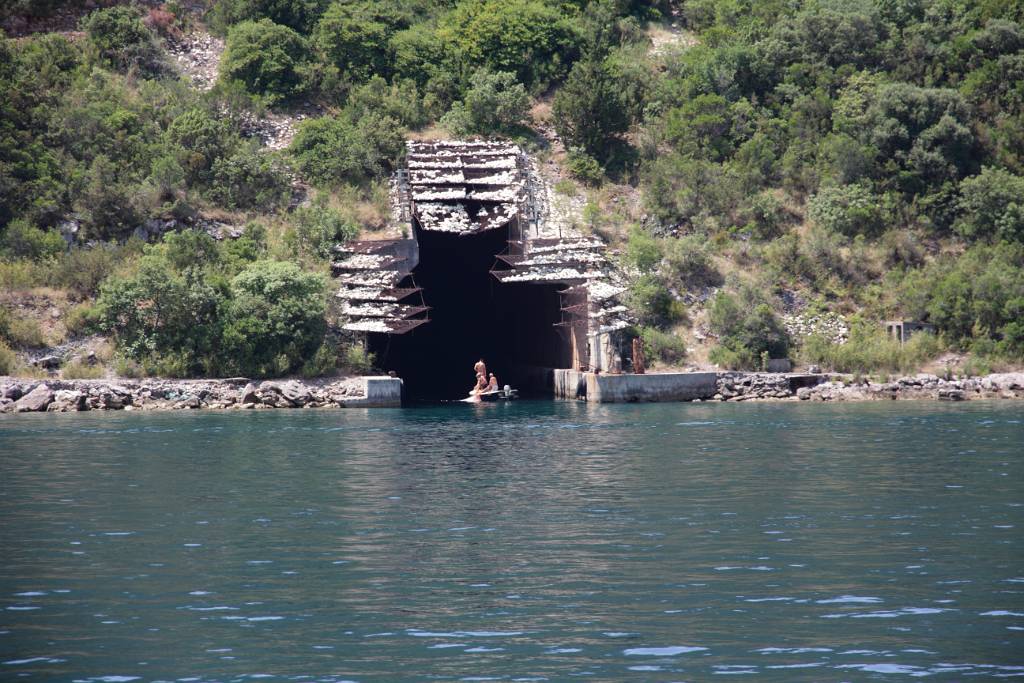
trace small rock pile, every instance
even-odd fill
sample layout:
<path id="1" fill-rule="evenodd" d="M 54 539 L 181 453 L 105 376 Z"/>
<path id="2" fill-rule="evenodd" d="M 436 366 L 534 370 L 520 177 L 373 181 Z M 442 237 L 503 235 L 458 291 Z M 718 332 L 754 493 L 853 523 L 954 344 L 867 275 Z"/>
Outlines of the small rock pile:
<path id="1" fill-rule="evenodd" d="M 347 404 L 357 404 L 366 396 L 362 378 L 306 381 L 293 380 L 267 381 L 256 384 L 244 379 L 214 380 L 121 380 L 116 382 L 100 380 L 22 380 L 4 377 L 0 382 L 0 412 L 14 413 L 33 412 L 68 412 L 94 410 L 246 409 L 343 407 Z"/>
<path id="2" fill-rule="evenodd" d="M 785 399 L 793 396 L 788 376 L 782 374 L 766 373 L 737 373 L 721 373 L 718 377 L 716 383 L 717 392 L 713 398 L 714 400 L 738 402 L 754 399 Z"/>
<path id="3" fill-rule="evenodd" d="M 281 114 L 269 113 L 264 117 L 260 117 L 250 112 L 242 112 L 234 113 L 239 126 L 240 131 L 244 136 L 257 138 L 268 148 L 272 150 L 283 150 L 291 144 L 297 129 L 297 123 L 306 119 L 306 114 L 297 114 L 293 117 Z"/>
<path id="4" fill-rule="evenodd" d="M 783 324 L 790 336 L 798 339 L 813 335 L 819 335 L 835 344 L 844 344 L 849 338 L 849 327 L 843 316 L 835 313 L 828 313 L 813 315 L 801 313 L 783 315 Z"/>
<path id="5" fill-rule="evenodd" d="M 167 49 L 174 59 L 182 73 L 188 77 L 195 88 L 205 91 L 212 88 L 217 79 L 220 59 L 224 49 L 224 41 L 200 30 L 183 37 L 180 41 L 168 41 Z"/>

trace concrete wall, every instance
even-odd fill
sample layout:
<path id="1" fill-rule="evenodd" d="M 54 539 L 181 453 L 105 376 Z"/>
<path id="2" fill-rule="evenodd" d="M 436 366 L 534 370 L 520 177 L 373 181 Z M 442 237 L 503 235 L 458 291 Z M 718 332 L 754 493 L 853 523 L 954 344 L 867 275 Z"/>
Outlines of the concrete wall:
<path id="1" fill-rule="evenodd" d="M 576 370 L 568 369 L 555 369 L 553 372 L 553 391 L 555 398 L 570 399 L 586 399 L 586 375 L 592 374 Z"/>
<path id="2" fill-rule="evenodd" d="M 365 398 L 356 399 L 344 402 L 346 407 L 402 407 L 403 383 L 401 379 L 387 376 L 378 377 L 365 377 Z"/>
<path id="3" fill-rule="evenodd" d="M 597 403 L 683 401 L 712 398 L 716 394 L 718 372 L 647 374 L 642 375 L 626 374 L 598 374 L 559 369 L 554 371 L 555 397 L 571 399 L 580 398 L 581 382 L 585 383 L 585 399 Z"/>

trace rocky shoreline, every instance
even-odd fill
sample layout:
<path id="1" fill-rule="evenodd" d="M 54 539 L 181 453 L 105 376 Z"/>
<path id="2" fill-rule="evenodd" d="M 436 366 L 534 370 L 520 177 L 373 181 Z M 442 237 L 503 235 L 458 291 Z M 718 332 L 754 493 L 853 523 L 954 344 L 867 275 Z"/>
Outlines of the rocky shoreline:
<path id="1" fill-rule="evenodd" d="M 941 400 L 954 401 L 988 399 L 1024 399 L 1024 373 L 1001 373 L 978 377 L 945 379 L 932 374 L 920 374 L 902 377 L 883 383 L 873 382 L 865 378 L 856 382 L 852 376 L 834 375 L 803 375 L 735 372 L 719 374 L 716 386 L 717 392 L 710 400 L 738 402 L 752 400 L 852 401 L 889 400 Z"/>
<path id="2" fill-rule="evenodd" d="M 51 412 L 72 412 L 96 410 L 192 410 L 199 409 L 244 410 L 249 409 L 354 407 L 379 405 L 367 397 L 367 377 L 309 380 L 276 380 L 253 382 L 245 378 L 195 380 L 141 379 L 89 380 L 33 379 L 0 377 L 0 413 Z M 946 379 L 928 373 L 903 377 L 887 382 L 855 381 L 851 376 L 724 372 L 717 376 L 714 396 L 696 400 L 731 402 L 754 401 L 834 401 L 1024 399 L 1024 373 L 999 373 L 983 377 Z M 397 400 L 383 405 L 397 405 Z"/>
<path id="3" fill-rule="evenodd" d="M 133 380 L 38 380 L 4 377 L 0 379 L 0 412 L 11 413 L 38 412 L 71 412 L 95 410 L 125 410 L 246 409 L 346 407 L 366 405 L 366 378 L 352 377 L 327 380 L 287 380 L 252 382 L 244 378 L 209 380 L 177 380 L 155 379 Z"/>

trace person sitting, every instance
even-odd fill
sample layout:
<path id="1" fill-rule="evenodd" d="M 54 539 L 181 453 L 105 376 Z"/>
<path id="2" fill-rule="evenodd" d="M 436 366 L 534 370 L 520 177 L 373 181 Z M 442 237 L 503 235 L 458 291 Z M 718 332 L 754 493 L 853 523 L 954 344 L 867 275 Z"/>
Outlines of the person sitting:
<path id="1" fill-rule="evenodd" d="M 490 378 L 488 384 L 486 388 L 486 392 L 494 392 L 498 391 L 499 385 L 496 377 L 494 373 L 490 373 Z"/>

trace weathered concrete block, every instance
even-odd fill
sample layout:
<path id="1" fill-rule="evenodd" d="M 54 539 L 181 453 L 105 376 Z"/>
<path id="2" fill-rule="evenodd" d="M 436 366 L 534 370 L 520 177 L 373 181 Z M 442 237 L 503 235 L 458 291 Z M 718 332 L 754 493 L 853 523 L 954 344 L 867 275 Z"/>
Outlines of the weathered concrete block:
<path id="1" fill-rule="evenodd" d="M 699 372 L 697 373 L 673 373 L 634 375 L 630 374 L 610 375 L 587 373 L 587 400 L 600 403 L 633 402 L 653 402 L 684 401 L 711 398 L 718 392 L 717 385 L 718 372 Z"/>
<path id="2" fill-rule="evenodd" d="M 365 377 L 365 399 L 351 403 L 370 407 L 401 407 L 402 402 L 403 384 L 402 379 L 385 376 L 378 377 Z"/>

